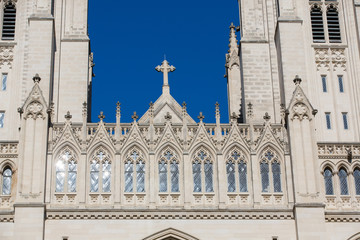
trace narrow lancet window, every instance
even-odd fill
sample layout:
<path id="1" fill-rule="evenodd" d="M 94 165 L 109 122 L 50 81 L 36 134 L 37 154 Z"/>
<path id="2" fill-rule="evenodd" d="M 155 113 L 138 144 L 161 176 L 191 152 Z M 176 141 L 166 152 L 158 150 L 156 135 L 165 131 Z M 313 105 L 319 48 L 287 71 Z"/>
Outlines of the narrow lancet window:
<path id="1" fill-rule="evenodd" d="M 2 75 L 1 84 L 1 89 L 2 91 L 6 91 L 7 87 L 7 83 L 8 75 L 7 73 L 3 73 Z"/>
<path id="2" fill-rule="evenodd" d="M 5 40 L 14 40 L 15 36 L 15 32 L 16 14 L 16 10 L 15 5 L 11 2 L 9 2 L 5 7 L 4 9 L 3 20 L 2 39 Z"/>
<path id="3" fill-rule="evenodd" d="M 311 10 L 311 23 L 312 27 L 313 41 L 316 42 L 325 42 L 324 24 L 323 21 L 322 11 L 319 5 L 314 5 L 312 9 Z"/>
<path id="4" fill-rule="evenodd" d="M 195 192 L 201 192 L 202 190 L 201 184 L 202 186 L 201 179 L 201 163 L 197 160 L 196 159 L 193 163 L 192 167 L 193 173 L 194 191 Z"/>
<path id="5" fill-rule="evenodd" d="M 269 192 L 269 185 L 270 187 L 269 180 L 269 164 L 267 162 L 263 161 L 260 165 L 261 176 L 262 186 L 262 192 Z"/>
<path id="6" fill-rule="evenodd" d="M 105 192 L 111 192 L 111 164 L 109 160 L 108 159 L 104 161 L 103 160 L 102 166 L 103 170 L 102 175 L 102 191 Z"/>
<path id="7" fill-rule="evenodd" d="M 6 167 L 4 171 L 3 172 L 2 192 L 2 195 L 11 195 L 12 177 L 13 173 L 10 167 Z"/>
<path id="8" fill-rule="evenodd" d="M 281 183 L 281 173 L 280 164 L 276 161 L 272 163 L 272 168 L 273 180 L 274 188 L 274 192 L 282 192 Z"/>
<path id="9" fill-rule="evenodd" d="M 234 192 L 236 191 L 235 178 L 235 165 L 231 160 L 227 163 L 226 168 L 227 172 L 228 188 L 228 192 Z"/>
<path id="10" fill-rule="evenodd" d="M 360 195 L 360 168 L 356 168 L 353 175 L 354 175 L 355 190 L 356 194 L 356 195 Z"/>
<path id="11" fill-rule="evenodd" d="M 333 184 L 333 179 L 332 181 L 333 174 L 331 170 L 332 169 L 326 168 L 324 172 L 325 191 L 325 194 L 328 195 L 334 195 Z"/>
<path id="12" fill-rule="evenodd" d="M 77 173 L 77 164 L 74 159 L 73 159 L 68 162 L 68 192 L 76 192 Z"/>
<path id="13" fill-rule="evenodd" d="M 98 161 L 94 159 L 91 164 L 90 167 L 90 192 L 98 192 L 99 190 L 99 175 L 100 165 Z"/>
<path id="14" fill-rule="evenodd" d="M 240 161 L 239 166 L 238 164 L 239 170 L 239 176 L 240 188 L 240 192 L 248 192 L 247 183 L 247 165 L 244 161 Z"/>
<path id="15" fill-rule="evenodd" d="M 333 5 L 330 5 L 327 10 L 327 20 L 329 39 L 330 43 L 335 42 L 339 43 L 340 41 L 341 43 L 341 36 L 339 19 L 338 12 L 337 8 Z"/>
<path id="16" fill-rule="evenodd" d="M 139 161 L 138 161 L 136 165 L 136 169 L 137 179 L 136 178 L 137 184 L 137 192 L 145 192 L 145 163 L 141 160 Z"/>
<path id="17" fill-rule="evenodd" d="M 165 160 L 163 159 L 159 164 L 159 188 L 160 192 L 167 192 L 167 184 L 168 186 L 167 179 L 167 164 Z"/>
<path id="18" fill-rule="evenodd" d="M 128 160 L 125 164 L 125 192 L 133 192 L 133 167 L 134 169 L 133 162 L 130 160 Z"/>
<path id="19" fill-rule="evenodd" d="M 65 174 L 65 164 L 64 160 L 60 159 L 59 159 L 56 164 L 56 187 L 55 192 L 64 192 Z"/>
<path id="20" fill-rule="evenodd" d="M 171 164 L 170 166 L 171 180 L 171 191 L 174 192 L 179 192 L 179 169 L 178 162 L 174 159 Z"/>
<path id="21" fill-rule="evenodd" d="M 343 168 L 341 168 L 338 174 L 339 178 L 340 187 L 340 191 L 341 195 L 349 195 L 348 187 L 348 183 L 347 176 L 348 176 L 347 171 Z"/>

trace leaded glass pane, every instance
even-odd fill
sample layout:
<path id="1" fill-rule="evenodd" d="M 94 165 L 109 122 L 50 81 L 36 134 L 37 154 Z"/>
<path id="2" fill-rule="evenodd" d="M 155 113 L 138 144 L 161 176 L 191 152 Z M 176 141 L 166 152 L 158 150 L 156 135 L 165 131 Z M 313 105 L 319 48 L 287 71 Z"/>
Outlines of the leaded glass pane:
<path id="1" fill-rule="evenodd" d="M 137 178 L 137 192 L 145 192 L 145 163 L 141 160 L 136 164 Z"/>
<path id="2" fill-rule="evenodd" d="M 358 169 L 355 169 L 354 174 L 354 179 L 355 185 L 356 195 L 360 195 L 360 169 L 356 168 Z"/>
<path id="3" fill-rule="evenodd" d="M 241 161 L 238 166 L 239 170 L 239 176 L 240 188 L 240 192 L 248 192 L 247 185 L 247 164 L 243 161 Z"/>
<path id="4" fill-rule="evenodd" d="M 262 162 L 260 165 L 261 176 L 262 184 L 262 192 L 269 192 L 269 166 L 267 162 Z"/>
<path id="5" fill-rule="evenodd" d="M 235 178 L 235 166 L 233 162 L 231 161 L 229 161 L 226 165 L 227 176 L 228 184 L 228 192 L 234 192 L 236 191 Z"/>
<path id="6" fill-rule="evenodd" d="M 2 74 L 2 85 L 1 90 L 4 91 L 7 89 L 7 80 L 8 74 Z"/>
<path id="7" fill-rule="evenodd" d="M 68 163 L 68 192 L 76 192 L 76 188 L 77 174 L 77 165 L 75 161 L 73 160 Z"/>
<path id="8" fill-rule="evenodd" d="M 98 192 L 99 190 L 99 170 L 100 166 L 98 162 L 95 161 L 94 160 L 90 166 L 90 192 Z"/>
<path id="9" fill-rule="evenodd" d="M 171 163 L 170 167 L 171 179 L 171 192 L 179 192 L 179 169 L 178 164 L 175 160 Z"/>
<path id="10" fill-rule="evenodd" d="M 202 190 L 201 184 L 202 186 L 201 179 L 201 166 L 200 162 L 196 160 L 193 164 L 192 169 L 193 167 L 193 176 L 194 188 L 194 192 L 201 192 Z"/>
<path id="11" fill-rule="evenodd" d="M 55 192 L 64 192 L 65 174 L 65 164 L 63 160 L 59 160 L 56 164 L 56 187 Z"/>
<path id="12" fill-rule="evenodd" d="M 282 192 L 281 185 L 281 173 L 280 164 L 277 162 L 273 162 L 272 165 L 273 182 L 274 186 L 274 192 Z"/>
<path id="13" fill-rule="evenodd" d="M 2 195 L 10 195 L 11 193 L 12 176 L 12 170 L 10 168 L 6 168 L 4 172 L 3 173 L 3 182 L 2 191 Z"/>
<path id="14" fill-rule="evenodd" d="M 205 188 L 206 192 L 213 192 L 213 164 L 208 160 L 207 160 L 204 165 L 205 179 Z"/>
<path id="15" fill-rule="evenodd" d="M 163 159 L 159 164 L 159 191 L 162 192 L 167 192 L 167 163 Z"/>
<path id="16" fill-rule="evenodd" d="M 345 169 L 341 168 L 338 174 L 340 183 L 340 189 L 341 195 L 347 195 L 349 194 L 348 189 L 347 177 L 347 173 Z"/>
<path id="17" fill-rule="evenodd" d="M 105 192 L 111 192 L 111 163 L 107 160 L 105 160 L 102 165 L 103 169 L 102 176 L 102 191 Z"/>
<path id="18" fill-rule="evenodd" d="M 0 128 L 3 128 L 4 127 L 4 123 L 5 113 L 4 112 L 0 112 Z"/>
<path id="19" fill-rule="evenodd" d="M 333 177 L 332 171 L 330 169 L 326 169 L 324 172 L 325 189 L 326 196 L 327 195 L 334 195 L 333 186 L 332 175 Z"/>
<path id="20" fill-rule="evenodd" d="M 125 192 L 133 192 L 133 174 L 134 168 L 133 163 L 129 160 L 125 165 Z"/>

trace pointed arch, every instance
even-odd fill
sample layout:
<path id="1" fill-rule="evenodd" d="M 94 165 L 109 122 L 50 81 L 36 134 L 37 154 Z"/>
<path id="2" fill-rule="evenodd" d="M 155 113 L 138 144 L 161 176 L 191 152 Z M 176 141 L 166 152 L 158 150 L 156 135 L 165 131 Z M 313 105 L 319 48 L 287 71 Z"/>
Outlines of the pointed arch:
<path id="1" fill-rule="evenodd" d="M 112 164 L 114 157 L 113 153 L 109 149 L 102 141 L 101 143 L 94 145 L 96 146 L 90 152 L 88 161 L 90 162 L 90 192 L 104 192 L 108 193 L 111 192 L 111 180 Z"/>
<path id="2" fill-rule="evenodd" d="M 327 160 L 323 162 L 320 167 L 321 171 L 321 175 L 322 173 L 323 175 L 326 168 L 332 169 L 331 170 L 333 173 L 336 168 L 335 164 L 331 161 L 329 160 Z"/>
<path id="3" fill-rule="evenodd" d="M 11 160 L 7 159 L 1 163 L 0 170 L 0 188 L 1 190 L 0 195 L 11 195 L 13 191 L 13 189 L 15 174 L 16 169 L 15 168 L 16 165 Z"/>
<path id="4" fill-rule="evenodd" d="M 216 155 L 211 152 L 208 148 L 201 144 L 196 150 L 192 152 L 191 158 L 192 162 L 193 182 L 193 192 L 214 192 L 214 164 Z"/>
<path id="5" fill-rule="evenodd" d="M 54 157 L 55 165 L 54 172 L 55 170 L 55 192 L 76 192 L 77 180 L 77 174 L 78 156 L 76 152 L 72 146 L 68 145 L 64 145 L 63 147 L 58 149 L 55 153 Z"/>
<path id="6" fill-rule="evenodd" d="M 134 144 L 131 148 L 128 148 L 126 154 L 124 154 L 125 174 L 124 172 L 125 192 L 134 192 L 134 189 L 136 189 L 136 192 L 145 192 L 145 184 L 146 164 L 147 160 L 144 153 L 138 145 Z"/>
<path id="7" fill-rule="evenodd" d="M 163 230 L 152 235 L 143 239 L 144 240 L 164 240 L 168 238 L 172 238 L 178 240 L 199 240 L 199 239 L 192 236 L 176 229 L 170 228 Z"/>
<path id="8" fill-rule="evenodd" d="M 334 173 L 332 169 L 329 165 L 326 165 L 323 172 L 324 181 L 325 189 L 325 195 L 334 195 L 333 180 Z"/>
<path id="9" fill-rule="evenodd" d="M 262 192 L 282 192 L 283 187 L 282 186 L 282 176 L 283 162 L 281 156 L 278 151 L 271 146 L 269 143 L 268 146 L 264 147 L 260 153 L 259 157 L 260 167 L 260 171 L 262 188 Z"/>
<path id="10" fill-rule="evenodd" d="M 360 232 L 355 234 L 349 238 L 347 239 L 350 240 L 359 240 L 360 238 Z"/>
<path id="11" fill-rule="evenodd" d="M 226 172 L 227 176 L 228 192 L 234 192 L 238 191 L 243 192 L 248 192 L 248 168 L 249 158 L 245 155 L 243 150 L 237 145 L 233 145 L 227 152 L 225 156 Z"/>
<path id="12" fill-rule="evenodd" d="M 179 181 L 180 169 L 179 165 L 181 158 L 178 152 L 174 148 L 171 143 L 162 149 L 157 155 L 156 159 L 158 163 L 158 168 L 159 188 L 159 192 L 180 192 Z"/>

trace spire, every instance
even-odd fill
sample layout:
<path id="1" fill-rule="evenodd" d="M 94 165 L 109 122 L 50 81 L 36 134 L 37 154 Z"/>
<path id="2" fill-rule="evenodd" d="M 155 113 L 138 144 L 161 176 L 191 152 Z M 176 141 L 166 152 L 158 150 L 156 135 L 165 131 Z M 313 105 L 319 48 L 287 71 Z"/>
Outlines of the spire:
<path id="1" fill-rule="evenodd" d="M 173 66 L 168 64 L 170 63 L 166 60 L 165 59 L 162 63 L 162 65 L 160 65 L 155 68 L 158 72 L 162 72 L 163 74 L 163 94 L 167 93 L 168 95 L 170 92 L 168 78 L 168 73 L 171 72 L 175 71 L 177 69 Z"/>
<path id="2" fill-rule="evenodd" d="M 230 54 L 234 52 L 234 51 L 238 52 L 238 44 L 236 32 L 236 29 L 233 23 L 231 23 L 230 30 L 229 48 L 229 52 Z"/>

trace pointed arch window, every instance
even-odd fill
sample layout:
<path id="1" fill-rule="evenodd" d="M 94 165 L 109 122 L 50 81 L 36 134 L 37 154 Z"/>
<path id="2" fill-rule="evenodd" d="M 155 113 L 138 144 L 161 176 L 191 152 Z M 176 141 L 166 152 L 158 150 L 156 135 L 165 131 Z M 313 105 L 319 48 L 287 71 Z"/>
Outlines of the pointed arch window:
<path id="1" fill-rule="evenodd" d="M 327 11 L 327 20 L 329 39 L 330 43 L 334 42 L 339 43 L 337 42 L 341 42 L 341 38 L 340 25 L 339 20 L 338 11 L 337 7 L 333 4 L 332 4 L 328 6 Z"/>
<path id="2" fill-rule="evenodd" d="M 263 154 L 260 164 L 260 169 L 262 188 L 262 192 L 269 192 L 274 191 L 272 192 L 278 193 L 282 192 L 281 170 L 281 165 L 279 160 L 275 152 L 269 149 L 269 150 L 265 151 L 265 154 Z M 269 177 L 272 176 L 272 178 Z"/>
<path id="3" fill-rule="evenodd" d="M 159 163 L 159 191 L 162 192 L 168 192 L 169 188 L 172 192 L 179 192 L 179 164 L 177 155 L 175 153 L 172 149 L 169 148 L 162 152 Z"/>
<path id="4" fill-rule="evenodd" d="M 145 166 L 146 168 L 145 160 L 142 153 L 138 150 L 135 148 L 130 151 L 129 152 L 126 158 L 125 163 L 125 187 L 124 191 L 129 193 L 134 191 L 135 188 L 137 192 L 145 192 L 145 173 L 146 171 Z"/>
<path id="5" fill-rule="evenodd" d="M 333 174 L 333 173 L 331 169 L 330 168 L 326 168 L 324 172 L 324 176 L 325 190 L 325 194 L 328 195 L 334 195 L 333 182 L 333 178 L 332 180 Z"/>
<path id="6" fill-rule="evenodd" d="M 311 17 L 311 21 L 313 40 L 315 42 L 325 42 L 325 38 L 324 25 L 321 7 L 317 4 L 315 4 L 312 8 L 310 13 Z"/>
<path id="7" fill-rule="evenodd" d="M 206 192 L 212 192 L 214 191 L 213 186 L 213 163 L 210 155 L 209 152 L 202 148 L 198 150 L 194 156 L 192 166 L 193 174 L 193 178 L 194 192 L 202 192 L 204 188 Z M 204 186 L 203 187 L 203 183 L 204 181 Z M 204 180 L 203 182 L 202 180 L 203 178 Z"/>
<path id="8" fill-rule="evenodd" d="M 246 192 L 248 191 L 247 186 L 247 164 L 244 157 L 240 152 L 238 149 L 234 149 L 232 150 L 231 150 L 227 158 L 228 160 L 226 166 L 228 185 L 228 192 L 234 192 L 238 191 L 242 192 Z M 237 189 L 237 184 L 239 184 L 239 186 Z"/>
<path id="9" fill-rule="evenodd" d="M 104 149 L 100 148 L 95 153 L 92 158 L 90 166 L 90 192 L 94 193 L 98 192 L 102 192 L 106 193 L 111 192 L 111 161 L 109 155 Z"/>
<path id="10" fill-rule="evenodd" d="M 11 195 L 12 185 L 13 172 L 11 168 L 8 166 L 6 166 L 3 171 L 2 174 L 2 195 Z"/>
<path id="11" fill-rule="evenodd" d="M 9 1 L 5 6 L 4 8 L 3 15 L 2 37 L 3 40 L 14 40 L 15 36 L 16 15 L 16 9 L 15 4 L 11 1 Z"/>
<path id="12" fill-rule="evenodd" d="M 354 171 L 353 175 L 354 177 L 355 189 L 356 195 L 360 195 L 360 168 L 356 168 Z"/>
<path id="13" fill-rule="evenodd" d="M 349 195 L 348 186 L 348 178 L 347 180 L 348 174 L 345 168 L 341 168 L 338 173 L 339 180 L 340 186 L 340 194 L 343 195 Z"/>
<path id="14" fill-rule="evenodd" d="M 72 193 L 76 192 L 77 178 L 77 160 L 72 151 L 68 148 L 64 149 L 59 156 L 55 166 L 55 176 L 56 180 L 55 192 L 59 193 L 63 192 L 67 192 Z M 68 184 L 65 184 L 65 180 L 66 182 Z"/>

